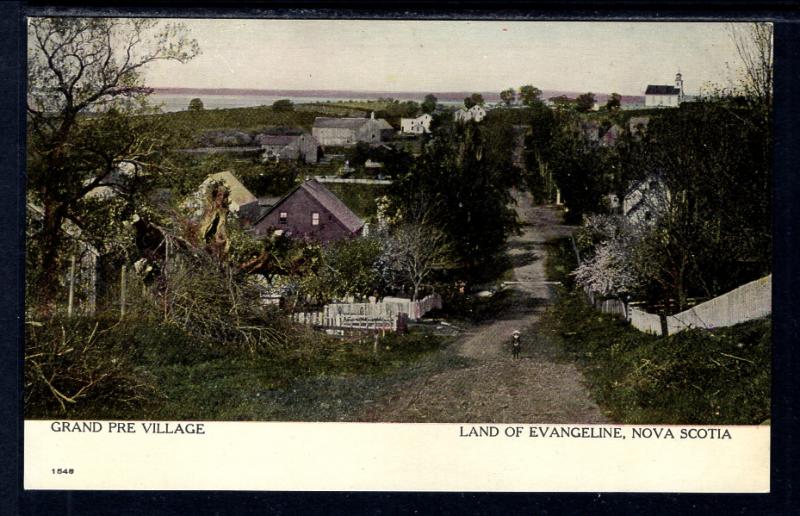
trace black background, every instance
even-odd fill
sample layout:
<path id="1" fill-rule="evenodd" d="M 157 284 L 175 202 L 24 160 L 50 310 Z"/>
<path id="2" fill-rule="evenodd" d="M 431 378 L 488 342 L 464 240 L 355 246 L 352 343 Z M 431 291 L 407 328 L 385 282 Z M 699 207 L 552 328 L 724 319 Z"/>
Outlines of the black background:
<path id="1" fill-rule="evenodd" d="M 95 3 L 0 2 L 0 244 L 0 342 L 3 346 L 0 364 L 0 484 L 0 515 L 27 514 L 125 514 L 148 515 L 208 514 L 558 514 L 798 514 L 795 481 L 797 477 L 796 414 L 793 403 L 797 389 L 792 377 L 797 368 L 798 325 L 796 292 L 800 292 L 800 276 L 797 272 L 800 208 L 800 142 L 798 138 L 800 83 L 800 27 L 797 2 L 648 2 L 644 1 L 604 2 L 568 1 L 552 2 L 450 2 L 372 2 L 236 2 L 234 7 L 224 2 L 139 2 Z M 773 317 L 772 492 L 768 495 L 644 494 L 612 493 L 402 493 L 166 492 L 23 491 L 22 486 L 22 388 L 24 205 L 25 15 L 140 15 L 186 17 L 231 17 L 414 18 L 423 17 L 469 19 L 512 18 L 516 19 L 693 20 L 775 20 L 775 119 Z"/>

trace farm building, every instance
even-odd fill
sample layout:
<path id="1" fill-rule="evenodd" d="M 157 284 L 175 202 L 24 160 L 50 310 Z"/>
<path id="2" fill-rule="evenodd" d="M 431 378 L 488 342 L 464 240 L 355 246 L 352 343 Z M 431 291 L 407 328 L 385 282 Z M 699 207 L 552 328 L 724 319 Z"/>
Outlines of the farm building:
<path id="1" fill-rule="evenodd" d="M 314 179 L 310 179 L 295 188 L 271 207 L 253 226 L 254 235 L 261 237 L 270 235 L 277 231 L 291 238 L 315 240 L 324 243 L 356 237 L 361 234 L 364 222 L 339 199 L 323 185 Z"/>
<path id="2" fill-rule="evenodd" d="M 430 124 L 432 120 L 432 116 L 427 113 L 415 118 L 401 118 L 401 133 L 412 134 L 417 134 L 430 133 Z"/>
<path id="3" fill-rule="evenodd" d="M 373 112 L 369 118 L 342 118 L 320 117 L 315 118 L 312 130 L 313 137 L 323 146 L 352 146 L 359 142 L 378 143 L 389 137 L 393 131 L 392 127 L 385 119 L 375 119 Z"/>
<path id="4" fill-rule="evenodd" d="M 260 144 L 263 151 L 262 161 L 298 160 L 299 159 L 307 163 L 317 163 L 318 159 L 318 150 L 320 145 L 315 137 L 307 133 L 296 135 L 261 135 L 256 138 Z"/>

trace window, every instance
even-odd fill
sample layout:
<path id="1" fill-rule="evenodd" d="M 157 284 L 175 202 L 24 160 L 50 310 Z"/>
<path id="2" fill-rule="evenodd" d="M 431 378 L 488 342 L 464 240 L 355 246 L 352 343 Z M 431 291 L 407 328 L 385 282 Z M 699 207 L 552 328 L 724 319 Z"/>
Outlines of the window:
<path id="1" fill-rule="evenodd" d="M 280 223 L 285 224 L 287 223 L 288 217 L 288 213 L 286 212 L 280 212 L 279 215 L 279 219 Z"/>
<path id="2" fill-rule="evenodd" d="M 315 212 L 313 212 L 312 215 L 312 225 L 315 226 L 319 225 L 319 213 Z"/>

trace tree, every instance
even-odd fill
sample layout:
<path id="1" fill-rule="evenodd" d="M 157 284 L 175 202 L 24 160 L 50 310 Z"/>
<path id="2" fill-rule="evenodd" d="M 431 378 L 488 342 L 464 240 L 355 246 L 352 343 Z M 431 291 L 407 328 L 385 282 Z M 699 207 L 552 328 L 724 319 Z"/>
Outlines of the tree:
<path id="1" fill-rule="evenodd" d="M 500 96 L 501 100 L 505 103 L 508 108 L 513 104 L 516 99 L 516 92 L 513 87 L 500 92 Z"/>
<path id="2" fill-rule="evenodd" d="M 427 94 L 424 99 L 421 105 L 421 110 L 422 108 L 423 113 L 430 114 L 434 112 L 436 108 L 438 99 L 435 95 L 431 94 Z"/>
<path id="3" fill-rule="evenodd" d="M 556 96 L 549 99 L 557 108 L 562 109 L 568 108 L 575 104 L 575 99 L 570 98 L 565 95 L 559 95 L 561 96 Z"/>
<path id="4" fill-rule="evenodd" d="M 468 109 L 476 105 L 482 106 L 485 102 L 482 94 L 478 93 L 474 93 L 464 99 L 464 106 Z"/>
<path id="5" fill-rule="evenodd" d="M 587 112 L 592 110 L 596 101 L 594 94 L 590 92 L 579 95 L 576 99 L 576 107 L 579 112 Z"/>
<path id="6" fill-rule="evenodd" d="M 531 85 L 525 85 L 520 87 L 519 92 L 519 97 L 523 105 L 528 107 L 532 107 L 536 104 L 541 102 L 540 97 L 542 93 L 540 89 L 535 87 Z"/>
<path id="7" fill-rule="evenodd" d="M 389 189 L 394 212 L 387 215 L 401 217 L 404 222 L 436 227 L 444 231 L 451 243 L 454 256 L 460 266 L 455 273 L 470 281 L 476 280 L 480 275 L 495 273 L 494 260 L 503 249 L 506 238 L 517 228 L 516 215 L 509 189 L 519 182 L 520 174 L 511 162 L 514 139 L 513 130 L 510 125 L 449 124 L 438 127 L 431 142 L 423 148 L 422 154 Z"/>
<path id="8" fill-rule="evenodd" d="M 294 110 L 294 106 L 290 99 L 280 99 L 273 102 L 272 106 L 272 110 L 276 112 L 289 112 Z"/>
<path id="9" fill-rule="evenodd" d="M 105 185 L 128 195 L 135 194 L 135 180 L 108 182 L 123 163 L 133 168 L 130 177 L 137 180 L 146 170 L 155 171 L 167 143 L 163 129 L 150 117 L 135 116 L 147 112 L 146 97 L 150 91 L 142 84 L 141 71 L 150 63 L 161 60 L 189 61 L 199 52 L 196 41 L 190 39 L 181 24 L 165 24 L 146 18 L 125 19 L 105 18 L 31 18 L 28 28 L 29 41 L 27 106 L 28 122 L 28 184 L 30 201 L 42 207 L 41 229 L 28 241 L 40 250 L 33 268 L 51 273 L 59 270 L 64 224 L 67 220 L 81 228 L 87 215 L 80 205 L 94 188 Z M 35 288 L 46 304 L 52 304 L 57 284 L 48 274 L 42 274 Z"/>
<path id="10" fill-rule="evenodd" d="M 440 228 L 421 224 L 405 224 L 395 230 L 385 245 L 384 252 L 385 259 L 400 278 L 410 283 L 412 288 L 412 300 L 416 301 L 419 296 L 421 289 L 433 273 L 454 267 L 455 263 L 453 259 L 451 246 L 445 233 Z"/>
<path id="11" fill-rule="evenodd" d="M 612 93 L 609 97 L 605 106 L 607 110 L 612 111 L 616 111 L 620 109 L 621 105 L 621 95 L 617 93 Z"/>
<path id="12" fill-rule="evenodd" d="M 331 244 L 323 249 L 322 258 L 318 264 L 316 272 L 305 276 L 302 281 L 302 289 L 305 294 L 319 302 L 326 302 L 351 296 L 358 298 L 364 298 L 374 293 L 380 293 L 383 289 L 381 272 L 379 268 L 379 261 L 382 251 L 381 242 L 374 238 L 359 238 L 354 240 L 341 241 Z"/>
<path id="13" fill-rule="evenodd" d="M 188 107 L 188 111 L 194 111 L 192 112 L 202 111 L 204 110 L 204 106 L 202 100 L 199 98 L 194 98 L 190 100 Z"/>
<path id="14" fill-rule="evenodd" d="M 745 96 L 750 97 L 759 101 L 769 108 L 771 104 L 773 83 L 773 23 L 755 22 L 746 24 L 729 24 L 729 30 L 730 36 L 735 45 L 743 67 L 740 85 Z"/>

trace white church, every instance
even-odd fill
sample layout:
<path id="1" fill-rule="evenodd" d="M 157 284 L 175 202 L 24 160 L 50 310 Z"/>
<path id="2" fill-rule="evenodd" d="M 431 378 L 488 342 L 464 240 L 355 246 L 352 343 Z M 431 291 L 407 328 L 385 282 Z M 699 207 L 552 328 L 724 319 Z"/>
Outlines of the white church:
<path id="1" fill-rule="evenodd" d="M 679 71 L 675 78 L 675 85 L 648 85 L 645 92 L 645 107 L 678 107 L 685 99 L 682 75 Z"/>

